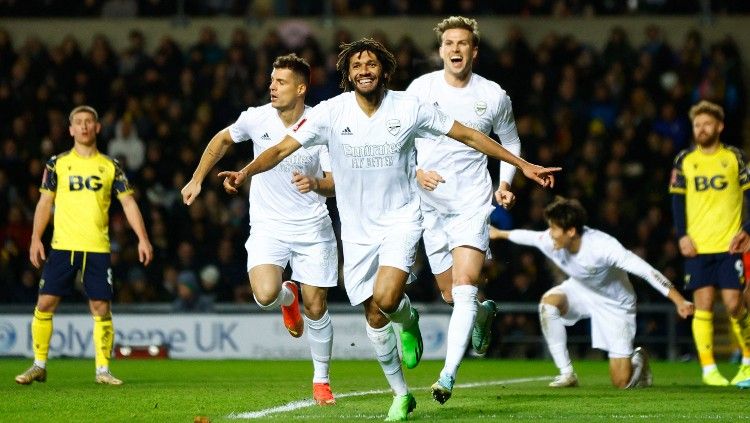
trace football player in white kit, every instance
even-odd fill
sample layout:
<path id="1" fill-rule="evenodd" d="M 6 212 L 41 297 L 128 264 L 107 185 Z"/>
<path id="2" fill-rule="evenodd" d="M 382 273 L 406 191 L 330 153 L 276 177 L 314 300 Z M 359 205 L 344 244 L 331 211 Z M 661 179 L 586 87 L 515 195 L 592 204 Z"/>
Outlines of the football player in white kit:
<path id="1" fill-rule="evenodd" d="M 489 246 L 489 217 L 494 208 L 492 204 L 492 183 L 487 167 L 487 155 L 443 135 L 433 139 L 416 138 L 417 162 L 417 178 L 424 222 L 424 245 L 431 268 L 444 300 L 454 306 L 447 336 L 447 349 L 445 363 L 438 380 L 432 387 L 433 398 L 442 404 L 451 397 L 456 375 L 471 335 L 472 347 L 480 354 L 485 354 L 489 346 L 496 306 L 492 299 L 479 303 L 477 298 L 481 272 Z M 516 129 L 510 98 L 498 84 L 474 73 L 471 68 L 478 53 L 479 34 L 476 20 L 464 17 L 452 16 L 441 21 L 434 29 L 440 42 L 439 53 L 443 61 L 443 69 L 426 74 L 414 80 L 406 91 L 439 108 L 461 123 L 487 134 L 493 131 L 499 136 L 502 146 L 515 155 L 520 155 L 521 144 Z M 509 189 L 516 169 L 503 161 L 500 165 L 499 189 L 494 193 L 498 203 L 507 208 L 511 208 L 516 198 Z"/>
<path id="2" fill-rule="evenodd" d="M 539 305 L 540 322 L 547 345 L 560 374 L 550 383 L 550 387 L 573 387 L 579 384 L 567 351 L 565 326 L 571 326 L 581 319 L 591 318 L 592 347 L 608 351 L 611 381 L 617 388 L 630 388 L 650 386 L 652 382 L 647 353 L 643 348 L 632 349 L 636 328 L 636 297 L 627 273 L 631 273 L 642 278 L 674 303 L 678 314 L 684 319 L 694 313 L 694 305 L 683 297 L 666 277 L 638 256 L 626 249 L 613 237 L 603 232 L 585 226 L 586 212 L 578 201 L 557 197 L 543 212 L 550 228 L 545 231 L 515 230 L 493 230 L 493 239 L 507 239 L 514 243 L 536 247 L 570 277 L 544 294 Z"/>
<path id="3" fill-rule="evenodd" d="M 250 188 L 249 200 L 251 229 L 246 245 L 248 256 L 248 274 L 256 303 L 265 311 L 281 308 L 285 326 L 293 337 L 302 336 L 305 322 L 314 366 L 313 387 L 313 398 L 319 405 L 334 405 L 335 401 L 329 385 L 329 366 L 332 347 L 333 329 L 327 307 L 327 289 L 338 284 L 338 257 L 336 241 L 324 196 L 333 196 L 334 188 L 327 147 L 319 145 L 310 145 L 285 158 L 276 168 L 255 178 Z M 216 134 L 208 144 L 191 179 L 182 190 L 183 201 L 188 205 L 192 204 L 201 191 L 201 185 L 205 177 L 233 143 L 252 140 L 256 157 L 286 134 L 287 128 L 301 121 L 309 109 L 304 103 L 310 76 L 310 67 L 305 60 L 291 54 L 278 57 L 273 64 L 270 87 L 270 103 L 260 107 L 252 107 L 241 113 L 236 122 Z M 282 281 L 282 273 L 288 263 L 292 269 L 292 280 L 301 282 L 304 313 L 302 318 L 299 308 L 299 291 L 294 281 Z"/>
<path id="4" fill-rule="evenodd" d="M 397 349 L 397 339 L 391 321 L 400 325 L 404 364 L 410 369 L 418 364 L 422 351 L 417 312 L 411 306 L 404 290 L 414 261 L 422 223 L 415 179 L 414 138 L 447 134 L 484 152 L 521 168 L 526 176 L 546 187 L 554 184 L 553 173 L 560 168 L 545 168 L 531 164 L 513 155 L 482 133 L 461 125 L 431 105 L 403 92 L 386 90 L 387 83 L 396 68 L 395 57 L 379 43 L 369 38 L 342 45 L 337 64 L 345 92 L 314 107 L 307 119 L 297 124 L 279 144 L 268 149 L 240 171 L 219 173 L 227 178 L 225 186 L 234 189 L 246 179 L 274 167 L 284 158 L 301 147 L 322 144 L 328 144 L 333 172 L 337 181 L 336 194 L 341 224 L 341 233 L 344 255 L 344 282 L 352 305 L 363 304 L 367 323 L 366 330 L 380 364 L 395 395 L 386 420 L 405 420 L 417 404 L 405 382 Z"/>

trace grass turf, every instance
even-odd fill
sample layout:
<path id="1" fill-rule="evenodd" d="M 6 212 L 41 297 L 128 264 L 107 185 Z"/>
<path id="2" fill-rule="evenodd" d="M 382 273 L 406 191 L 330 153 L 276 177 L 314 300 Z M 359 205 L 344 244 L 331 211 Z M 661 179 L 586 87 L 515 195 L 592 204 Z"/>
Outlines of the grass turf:
<path id="1" fill-rule="evenodd" d="M 12 378 L 30 365 L 30 360 L 0 358 L 0 420 L 11 422 L 90 422 L 190 422 L 197 416 L 206 416 L 213 422 L 245 421 L 230 417 L 287 405 L 287 411 L 262 413 L 261 421 L 348 421 L 359 420 L 382 421 L 391 402 L 391 393 L 364 393 L 371 390 L 386 391 L 387 384 L 376 361 L 334 361 L 331 367 L 332 389 L 340 397 L 335 407 L 310 406 L 312 364 L 306 361 L 244 361 L 120 360 L 112 363 L 113 373 L 126 382 L 120 387 L 96 385 L 93 380 L 93 360 L 54 359 L 49 362 L 48 382 L 24 386 L 16 385 Z M 712 388 L 701 385 L 697 363 L 652 362 L 655 387 L 648 389 L 621 391 L 610 386 L 607 361 L 576 361 L 575 366 L 582 386 L 571 389 L 553 389 L 546 386 L 556 372 L 552 362 L 466 359 L 461 368 L 453 397 L 442 407 L 430 397 L 429 387 L 435 380 L 442 366 L 441 362 L 425 361 L 415 369 L 406 371 L 407 380 L 418 402 L 411 419 L 418 421 L 543 421 L 564 420 L 574 422 L 603 421 L 701 421 L 748 420 L 747 401 L 750 392 L 733 388 Z M 730 379 L 737 366 L 721 365 L 720 369 Z M 536 378 L 532 381 L 514 382 L 522 378 Z"/>

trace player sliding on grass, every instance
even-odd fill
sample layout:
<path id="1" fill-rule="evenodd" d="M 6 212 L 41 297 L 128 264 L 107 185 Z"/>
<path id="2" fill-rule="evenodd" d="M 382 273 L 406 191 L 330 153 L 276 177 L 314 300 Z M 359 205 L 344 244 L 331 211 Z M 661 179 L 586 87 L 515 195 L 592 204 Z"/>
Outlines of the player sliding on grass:
<path id="1" fill-rule="evenodd" d="M 246 244 L 248 256 L 248 274 L 256 303 L 264 310 L 281 309 L 285 326 L 293 337 L 300 337 L 305 326 L 299 308 L 299 292 L 296 284 L 291 281 L 282 282 L 282 274 L 287 264 L 291 264 L 293 280 L 301 282 L 304 313 L 314 370 L 313 383 L 313 397 L 319 405 L 333 405 L 335 401 L 329 385 L 329 368 L 332 346 L 333 330 L 326 302 L 328 288 L 337 286 L 338 258 L 336 241 L 324 196 L 334 195 L 334 185 L 330 170 L 329 156 L 325 146 L 309 146 L 290 155 L 274 169 L 257 177 L 250 188 L 250 234 Z M 286 133 L 287 128 L 304 120 L 307 109 L 304 102 L 309 82 L 310 67 L 304 60 L 292 54 L 278 57 L 273 64 L 270 88 L 271 102 L 263 106 L 249 109 L 242 113 L 235 123 L 217 133 L 208 144 L 192 178 L 182 190 L 183 201 L 188 205 L 192 204 L 201 191 L 201 185 L 206 175 L 221 158 L 232 143 L 252 139 L 256 157 Z"/>
<path id="2" fill-rule="evenodd" d="M 53 329 L 53 316 L 63 296 L 71 294 L 75 278 L 79 272 L 94 322 L 93 337 L 96 370 L 95 381 L 100 384 L 121 385 L 122 381 L 111 374 L 109 364 L 114 338 L 111 308 L 113 293 L 108 226 L 111 195 L 115 194 L 121 203 L 126 219 L 138 237 L 138 255 L 141 263 L 148 265 L 153 257 L 153 252 L 142 217 L 131 188 L 118 162 L 100 153 L 97 148 L 97 135 L 101 128 L 96 110 L 86 105 L 74 108 L 69 115 L 69 132 L 75 142 L 73 148 L 52 158 L 47 162 L 40 190 L 40 197 L 36 207 L 29 254 L 31 263 L 38 268 L 44 263 L 38 298 L 31 325 L 34 365 L 14 379 L 17 383 L 26 385 L 36 381 L 45 382 L 47 377 L 46 365 Z M 54 210 L 54 229 L 50 252 L 47 256 L 41 239 Z"/>
<path id="3" fill-rule="evenodd" d="M 533 165 L 513 155 L 485 135 L 454 121 L 438 109 L 403 92 L 387 90 L 386 85 L 396 67 L 395 57 L 379 43 L 368 38 L 342 45 L 337 64 L 346 92 L 319 104 L 276 145 L 266 150 L 240 171 L 220 173 L 234 189 L 254 175 L 269 170 L 302 146 L 327 144 L 331 155 L 332 170 L 337 180 L 336 194 L 341 224 L 341 235 L 344 253 L 344 282 L 352 305 L 363 304 L 367 323 L 366 330 L 380 364 L 395 395 L 386 420 L 405 420 L 417 404 L 406 384 L 397 350 L 397 339 L 391 321 L 402 326 L 401 337 L 404 363 L 409 368 L 415 367 L 422 357 L 422 340 L 418 325 L 419 317 L 404 291 L 414 261 L 422 223 L 415 183 L 414 137 L 435 137 L 446 134 L 483 152 L 521 168 L 526 176 L 544 186 L 551 186 L 554 181 L 552 173 L 558 169 Z"/>
<path id="4" fill-rule="evenodd" d="M 635 254 L 623 247 L 616 239 L 605 233 L 585 226 L 586 212 L 578 201 L 557 197 L 543 212 L 550 228 L 545 231 L 515 230 L 507 231 L 492 229 L 492 239 L 507 239 L 514 243 L 536 247 L 566 273 L 569 278 L 543 295 L 539 307 L 540 322 L 549 350 L 560 373 L 549 386 L 554 387 L 573 387 L 579 384 L 569 357 L 566 342 L 566 327 L 584 318 L 591 318 L 592 347 L 609 352 L 611 381 L 617 388 L 631 388 L 651 386 L 652 378 L 646 351 L 641 348 L 632 349 L 635 333 L 636 297 L 626 272 L 632 273 L 644 279 L 674 303 L 679 315 L 684 319 L 693 313 L 695 307 L 679 293 L 668 279 Z"/>

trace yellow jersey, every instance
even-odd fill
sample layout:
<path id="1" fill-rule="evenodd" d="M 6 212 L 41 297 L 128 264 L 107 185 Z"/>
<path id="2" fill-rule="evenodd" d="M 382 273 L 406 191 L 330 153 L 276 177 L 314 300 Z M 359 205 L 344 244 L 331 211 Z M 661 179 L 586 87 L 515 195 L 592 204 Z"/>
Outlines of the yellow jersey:
<path id="1" fill-rule="evenodd" d="M 685 206 L 687 234 L 691 237 L 699 254 L 707 254 L 727 252 L 731 240 L 739 231 L 741 226 L 743 203 L 743 192 L 750 187 L 750 177 L 743 152 L 735 147 L 721 144 L 716 152 L 708 155 L 694 146 L 679 153 L 675 159 L 668 192 L 672 194 L 685 195 Z"/>
<path id="2" fill-rule="evenodd" d="M 113 191 L 119 197 L 132 194 L 132 190 L 125 175 L 117 161 L 99 152 L 90 157 L 82 157 L 72 148 L 71 150 L 53 157 L 47 162 L 40 191 L 52 193 L 55 197 L 54 202 L 54 224 L 52 248 L 59 250 L 81 251 L 103 253 L 111 252 L 108 229 L 110 203 Z"/>

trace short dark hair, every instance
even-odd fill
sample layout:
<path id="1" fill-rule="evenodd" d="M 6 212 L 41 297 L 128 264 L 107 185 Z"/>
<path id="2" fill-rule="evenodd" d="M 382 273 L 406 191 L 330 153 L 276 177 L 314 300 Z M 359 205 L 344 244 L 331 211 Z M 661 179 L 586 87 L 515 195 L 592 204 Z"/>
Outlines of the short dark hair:
<path id="1" fill-rule="evenodd" d="M 311 72 L 310 66 L 306 60 L 293 53 L 285 55 L 278 56 L 272 65 L 274 69 L 289 69 L 296 75 L 301 78 L 305 85 L 309 85 Z"/>
<path id="2" fill-rule="evenodd" d="M 548 205 L 544 210 L 544 216 L 547 221 L 565 230 L 575 228 L 579 235 L 583 233 L 583 228 L 587 220 L 587 212 L 578 200 L 574 199 L 568 199 L 557 195 L 553 202 Z"/>
<path id="3" fill-rule="evenodd" d="M 460 16 L 451 16 L 438 23 L 433 29 L 438 37 L 438 42 L 442 44 L 442 36 L 444 32 L 450 29 L 463 29 L 472 33 L 472 44 L 474 47 L 478 46 L 480 39 L 477 22 L 473 19 Z"/>
<path id="4" fill-rule="evenodd" d="M 338 57 L 336 68 L 342 77 L 340 87 L 346 91 L 353 90 L 353 84 L 348 77 L 348 70 L 350 58 L 356 54 L 368 51 L 374 54 L 381 63 L 383 70 L 383 76 L 382 74 L 383 83 L 387 85 L 396 69 L 396 60 L 393 54 L 389 51 L 379 42 L 370 38 L 365 38 L 349 43 L 343 43 L 339 46 L 341 50 Z"/>
<path id="5" fill-rule="evenodd" d="M 724 122 L 724 112 L 723 108 L 719 105 L 705 100 L 703 100 L 691 107 L 689 111 L 689 116 L 691 121 L 695 119 L 695 117 L 701 114 L 707 114 L 713 117 L 720 122 Z"/>

